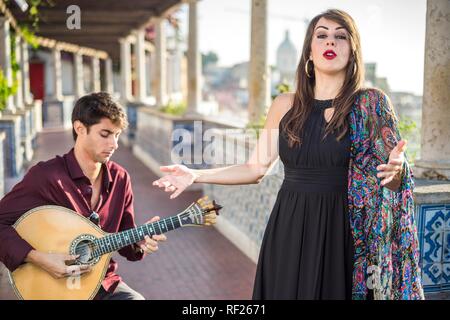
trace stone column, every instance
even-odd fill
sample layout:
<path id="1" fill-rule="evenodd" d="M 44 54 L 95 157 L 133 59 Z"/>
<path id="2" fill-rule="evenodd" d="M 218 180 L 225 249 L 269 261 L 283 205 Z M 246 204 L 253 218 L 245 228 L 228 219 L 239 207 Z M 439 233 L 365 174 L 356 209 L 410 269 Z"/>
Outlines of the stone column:
<path id="1" fill-rule="evenodd" d="M 73 54 L 74 62 L 75 82 L 75 95 L 77 99 L 83 96 L 84 94 L 84 82 L 83 61 L 83 57 L 81 53 L 77 52 Z"/>
<path id="2" fill-rule="evenodd" d="M 187 110 L 187 114 L 197 114 L 199 105 L 201 101 L 201 63 L 198 45 L 198 28 L 197 5 L 198 0 L 189 0 L 189 26 L 188 47 L 187 60 L 188 66 L 187 70 L 188 76 L 188 90 L 187 94 L 188 98 Z"/>
<path id="3" fill-rule="evenodd" d="M 14 96 L 14 103 L 17 109 L 24 109 L 23 92 L 22 81 L 23 83 L 22 75 L 23 63 L 21 53 L 21 38 L 17 35 L 15 35 L 15 51 L 16 61 L 19 66 L 20 69 L 17 71 L 16 76 L 17 82 L 18 84 L 16 93 Z"/>
<path id="4" fill-rule="evenodd" d="M 135 52 L 136 58 L 136 63 L 137 87 L 136 97 L 139 102 L 143 102 L 147 99 L 146 88 L 146 76 L 149 70 L 146 70 L 145 59 L 145 29 L 135 30 L 134 34 L 136 38 L 136 54 Z"/>
<path id="5" fill-rule="evenodd" d="M 13 80 L 12 76 L 11 59 L 11 54 L 10 31 L 10 24 L 6 17 L 0 15 L 0 47 L 2 47 L 2 50 L 0 50 L 0 67 L 7 82 L 9 86 L 12 86 Z M 14 113 L 15 111 L 13 96 L 9 96 L 6 101 L 5 112 L 10 113 Z"/>
<path id="6" fill-rule="evenodd" d="M 173 84 L 175 92 L 180 93 L 181 93 L 182 89 L 182 84 L 181 86 L 182 78 L 182 67 L 183 53 L 177 40 L 175 40 L 175 51 L 173 56 L 174 58 L 174 72 L 175 78 L 173 79 L 174 83 Z M 201 67 L 201 63 L 200 61 L 200 65 Z"/>
<path id="7" fill-rule="evenodd" d="M 57 101 L 62 101 L 63 97 L 62 90 L 62 82 L 61 61 L 61 53 L 60 48 L 56 47 L 52 49 L 53 76 L 54 80 L 53 85 L 53 99 Z"/>
<path id="8" fill-rule="evenodd" d="M 113 82 L 113 69 L 112 60 L 111 58 L 107 58 L 105 61 L 105 88 L 108 93 L 112 94 L 114 93 Z"/>
<path id="9" fill-rule="evenodd" d="M 251 23 L 251 46 L 249 72 L 249 82 L 248 86 L 249 94 L 249 121 L 252 122 L 259 121 L 260 118 L 264 113 L 270 102 L 269 72 L 267 61 L 267 0 L 252 0 Z"/>
<path id="10" fill-rule="evenodd" d="M 450 2 L 447 0 L 427 0 L 426 32 L 423 103 L 422 110 L 421 155 L 419 160 L 417 160 L 414 172 L 416 177 L 444 180 L 450 180 L 450 54 L 448 42 L 448 35 L 450 28 Z"/>
<path id="11" fill-rule="evenodd" d="M 166 38 L 163 18 L 158 18 L 155 23 L 155 30 L 156 34 L 155 45 L 155 60 L 154 67 L 155 71 L 153 74 L 154 76 L 151 83 L 151 86 L 154 91 L 156 102 L 157 107 L 159 107 L 166 104 L 167 100 L 166 77 L 166 58 L 167 55 L 166 50 Z"/>
<path id="12" fill-rule="evenodd" d="M 21 42 L 21 50 L 22 66 L 21 70 L 22 74 L 22 90 L 24 103 L 28 105 L 32 103 L 33 99 L 31 95 L 30 84 L 29 63 L 29 46 L 28 44 L 25 40 Z"/>
<path id="13" fill-rule="evenodd" d="M 148 50 L 146 51 L 145 62 L 147 73 L 148 74 L 146 78 L 146 90 L 147 94 L 151 101 L 152 100 L 153 100 L 152 96 L 151 83 L 153 69 L 152 62 L 153 52 Z"/>
<path id="14" fill-rule="evenodd" d="M 100 64 L 99 59 L 100 58 L 92 56 L 94 57 L 91 57 L 91 64 L 92 84 L 92 91 L 94 92 L 98 92 L 101 90 L 100 73 Z"/>
<path id="15" fill-rule="evenodd" d="M 131 79 L 131 49 L 130 44 L 127 39 L 119 39 L 121 50 L 120 62 L 121 68 L 121 99 L 126 102 L 132 100 Z"/>
<path id="16" fill-rule="evenodd" d="M 173 52 L 169 51 L 167 53 L 167 65 L 166 84 L 167 94 L 170 100 L 171 99 L 172 99 L 174 91 L 173 88 L 173 80 L 174 76 L 173 61 L 174 61 L 173 56 Z"/>

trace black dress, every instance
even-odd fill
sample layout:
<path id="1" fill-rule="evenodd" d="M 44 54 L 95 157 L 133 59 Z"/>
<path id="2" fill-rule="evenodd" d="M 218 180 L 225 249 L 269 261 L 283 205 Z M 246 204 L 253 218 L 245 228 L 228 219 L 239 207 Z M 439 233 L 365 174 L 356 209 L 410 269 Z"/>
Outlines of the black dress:
<path id="1" fill-rule="evenodd" d="M 284 116 L 280 123 L 279 156 L 285 167 L 285 176 L 266 228 L 261 247 L 254 286 L 253 299 L 351 299 L 353 263 L 353 242 L 348 218 L 347 187 L 347 176 L 350 157 L 350 139 L 348 134 L 338 142 L 335 134 L 330 134 L 322 141 L 325 130 L 324 110 L 331 106 L 332 100 L 314 100 L 314 109 L 305 125 L 304 136 L 300 147 L 289 148 L 287 138 L 281 129 L 281 123 L 285 122 L 291 113 L 292 109 Z"/>

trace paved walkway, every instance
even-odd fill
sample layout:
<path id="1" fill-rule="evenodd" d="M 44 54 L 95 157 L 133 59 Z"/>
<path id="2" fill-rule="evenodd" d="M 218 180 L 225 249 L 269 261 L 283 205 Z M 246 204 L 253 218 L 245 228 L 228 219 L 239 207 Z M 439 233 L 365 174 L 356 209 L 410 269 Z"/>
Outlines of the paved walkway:
<path id="1" fill-rule="evenodd" d="M 198 228 L 194 227 L 176 230 L 168 233 L 168 241 L 161 244 L 158 252 L 147 257 L 141 262 L 130 262 L 116 254 L 115 259 L 120 263 L 118 272 L 127 284 L 144 295 L 146 299 L 250 299 L 256 267 L 254 263 L 214 228 Z M 141 224 L 149 220 L 152 216 L 157 215 L 164 217 L 176 214 L 185 208 L 202 195 L 200 191 L 185 192 L 175 200 L 169 200 L 168 194 L 150 185 L 158 177 L 141 163 L 128 148 L 121 146 L 116 152 L 112 159 L 126 168 L 131 175 L 135 197 L 135 208 L 137 224 Z M 66 152 L 73 143 L 71 132 L 42 132 L 38 138 L 38 146 L 33 160 L 33 164 Z M 10 299 L 14 297 L 5 275 L 0 276 L 0 299 Z"/>

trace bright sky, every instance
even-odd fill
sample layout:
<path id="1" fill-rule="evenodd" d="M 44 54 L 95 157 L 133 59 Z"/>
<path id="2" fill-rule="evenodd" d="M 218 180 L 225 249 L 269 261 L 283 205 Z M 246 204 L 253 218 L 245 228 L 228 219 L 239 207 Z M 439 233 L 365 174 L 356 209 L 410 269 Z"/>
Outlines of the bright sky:
<path id="1" fill-rule="evenodd" d="M 300 54 L 306 27 L 303 20 L 312 18 L 316 15 L 329 8 L 337 8 L 346 11 L 355 19 L 361 35 L 364 62 L 377 62 L 377 76 L 387 77 L 392 90 L 413 92 L 421 95 L 423 91 L 423 77 L 426 9 L 426 0 L 318 0 L 314 1 L 306 0 L 268 0 L 269 5 L 268 12 L 269 16 L 268 25 L 268 58 L 271 65 L 275 64 L 277 47 L 283 41 L 286 28 L 290 31 L 291 40 L 295 45 Z M 214 51 L 219 55 L 219 65 L 229 66 L 241 62 L 249 60 L 250 50 L 250 18 L 251 0 L 203 0 L 198 3 L 199 25 L 199 44 L 201 52 Z M 183 29 L 187 28 L 187 21 L 182 21 Z M 187 14 L 180 14 L 181 19 L 187 18 Z"/>

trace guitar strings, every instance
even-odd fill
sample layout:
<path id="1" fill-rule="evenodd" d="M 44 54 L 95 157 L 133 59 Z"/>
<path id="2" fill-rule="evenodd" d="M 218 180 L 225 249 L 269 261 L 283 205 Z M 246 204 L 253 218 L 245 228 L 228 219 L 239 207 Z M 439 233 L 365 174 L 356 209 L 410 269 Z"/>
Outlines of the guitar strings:
<path id="1" fill-rule="evenodd" d="M 79 249 L 83 252 L 81 253 L 86 253 L 87 248 L 91 247 L 93 243 L 95 247 L 92 251 L 94 253 L 96 252 L 94 251 L 99 251 L 99 241 L 104 238 L 98 238 L 88 244 L 83 244 L 76 248 Z M 175 217 L 169 217 L 171 218 L 166 218 L 169 219 L 175 219 Z M 172 221 L 172 225 L 174 225 L 173 223 Z M 161 226 L 160 229 L 162 229 Z M 163 219 L 162 221 L 164 221 Z"/>
<path id="2" fill-rule="evenodd" d="M 95 257 L 96 250 L 99 253 L 101 253 L 99 249 L 98 242 L 96 243 L 94 242 L 99 241 L 104 238 L 98 238 L 91 243 L 87 244 L 83 244 L 80 246 L 76 248 L 82 251 L 80 252 L 84 254 L 85 254 L 88 248 L 89 249 L 92 245 L 92 243 L 94 244 L 94 248 L 92 251 Z M 172 216 L 158 222 L 158 226 L 160 222 L 166 220 L 166 219 L 171 221 L 173 226 L 174 226 L 173 220 L 176 218 L 178 218 L 178 216 Z M 155 221 L 154 223 L 156 223 Z M 101 255 L 103 255 L 102 253 Z M 160 228 L 161 230 L 161 227 Z"/>

